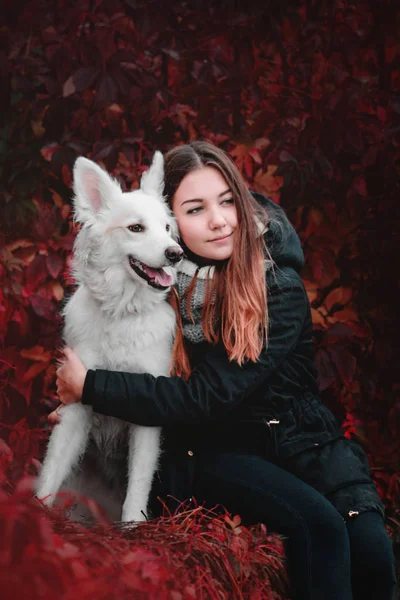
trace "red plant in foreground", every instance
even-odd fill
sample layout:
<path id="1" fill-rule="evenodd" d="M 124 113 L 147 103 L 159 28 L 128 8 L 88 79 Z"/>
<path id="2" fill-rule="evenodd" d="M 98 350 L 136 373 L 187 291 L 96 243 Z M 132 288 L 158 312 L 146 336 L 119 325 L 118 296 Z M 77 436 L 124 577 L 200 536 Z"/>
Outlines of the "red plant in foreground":
<path id="1" fill-rule="evenodd" d="M 278 535 L 268 536 L 265 526 L 243 527 L 238 516 L 232 518 L 228 513 L 218 514 L 200 507 L 188 510 L 182 505 L 176 513 L 130 527 L 125 524 L 109 524 L 100 517 L 91 529 L 68 521 L 55 510 L 46 509 L 31 493 L 32 477 L 26 476 L 20 479 L 12 493 L 4 492 L 5 477 L 2 478 L 3 489 L 0 493 L 0 585 L 3 600 L 26 597 L 31 600 L 61 598 L 68 600 L 132 598 L 166 600 L 221 599 L 283 600 L 288 598 L 282 539 Z M 4 473 L 13 460 L 13 452 L 4 443 L 2 450 Z"/>

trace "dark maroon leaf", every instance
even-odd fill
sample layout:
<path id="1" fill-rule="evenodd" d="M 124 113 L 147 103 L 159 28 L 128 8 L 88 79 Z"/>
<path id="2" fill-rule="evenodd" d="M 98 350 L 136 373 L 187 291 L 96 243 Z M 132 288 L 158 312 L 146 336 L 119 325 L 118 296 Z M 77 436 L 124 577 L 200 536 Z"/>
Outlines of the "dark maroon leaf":
<path id="1" fill-rule="evenodd" d="M 61 86 L 59 82 L 54 78 L 49 76 L 42 75 L 42 76 L 38 75 L 38 80 L 43 82 L 44 83 L 49 94 L 56 95 L 60 95 L 61 93 Z"/>
<path id="2" fill-rule="evenodd" d="M 31 230 L 33 237 L 38 240 L 47 243 L 51 239 L 54 234 L 56 230 L 56 226 L 57 218 L 56 209 L 54 206 L 50 206 L 46 204 L 44 204 L 39 207 L 39 217 L 33 222 Z"/>
<path id="3" fill-rule="evenodd" d="M 322 391 L 329 387 L 337 378 L 337 374 L 334 366 L 330 356 L 324 349 L 319 349 L 316 355 L 316 363 L 318 371 L 318 382 L 320 391 Z"/>
<path id="4" fill-rule="evenodd" d="M 68 121 L 69 114 L 68 105 L 65 98 L 56 98 L 51 104 L 45 114 L 43 121 L 43 126 L 45 129 L 47 138 L 53 141 L 61 138 L 63 134 Z"/>
<path id="5" fill-rule="evenodd" d="M 336 343 L 339 340 L 345 340 L 350 338 L 354 333 L 353 329 L 348 325 L 344 323 L 337 322 L 328 328 L 325 333 L 324 340 L 325 343 L 330 344 Z"/>
<path id="6" fill-rule="evenodd" d="M 54 314 L 56 311 L 56 307 L 55 303 L 38 295 L 32 295 L 30 298 L 32 308 L 36 314 L 40 317 L 50 320 L 54 318 Z"/>
<path id="7" fill-rule="evenodd" d="M 101 68 L 99 65 L 92 66 L 78 69 L 73 75 L 73 82 L 77 91 L 80 92 L 85 90 L 91 87 L 95 82 L 99 76 L 101 72 Z"/>
<path id="8" fill-rule="evenodd" d="M 96 46 L 85 40 L 80 42 L 80 55 L 82 63 L 85 67 L 92 66 L 98 66 L 102 64 L 102 56 L 100 50 Z"/>
<path id="9" fill-rule="evenodd" d="M 129 80 L 121 70 L 120 68 L 115 67 L 113 68 L 109 68 L 109 73 L 112 78 L 114 82 L 117 86 L 120 93 L 124 96 L 128 95 L 132 85 Z"/>
<path id="10" fill-rule="evenodd" d="M 131 50 L 121 50 L 113 54 L 108 61 L 108 66 L 113 67 L 118 66 L 122 63 L 130 63 L 137 66 L 138 59 L 139 57 L 137 53 Z"/>
<path id="11" fill-rule="evenodd" d="M 172 49 L 166 48 L 162 48 L 162 51 L 169 56 L 175 60 L 179 60 L 180 56 L 179 52 L 176 51 Z"/>
<path id="12" fill-rule="evenodd" d="M 52 155 L 51 161 L 51 165 L 54 172 L 58 177 L 62 176 L 62 171 L 65 164 L 71 169 L 76 159 L 76 154 L 73 149 L 70 145 L 66 145 L 56 149 Z"/>
<path id="13" fill-rule="evenodd" d="M 280 160 L 283 162 L 296 162 L 295 158 L 287 151 L 286 150 L 282 150 L 280 154 Z"/>
<path id="14" fill-rule="evenodd" d="M 101 105 L 108 105 L 116 102 L 117 96 L 117 88 L 115 83 L 111 76 L 107 73 L 104 73 L 101 78 L 97 89 L 96 104 Z"/>
<path id="15" fill-rule="evenodd" d="M 345 347 L 338 345 L 330 346 L 326 349 L 336 367 L 340 377 L 343 383 L 347 385 L 353 381 L 356 370 L 357 365 L 357 361 L 354 355 L 352 355 Z"/>
<path id="16" fill-rule="evenodd" d="M 27 266 L 25 275 L 26 279 L 26 289 L 27 293 L 31 293 L 33 290 L 37 289 L 38 285 L 47 278 L 47 272 L 46 265 L 45 256 L 41 255 L 36 255 L 35 259 Z"/>
<path id="17" fill-rule="evenodd" d="M 46 264 L 48 271 L 53 278 L 56 279 L 58 278 L 63 268 L 64 261 L 60 255 L 54 251 L 51 250 L 46 257 Z"/>
<path id="18" fill-rule="evenodd" d="M 115 149 L 114 142 L 110 140 L 102 140 L 94 144 L 93 151 L 91 158 L 94 160 L 100 160 L 105 158 L 109 156 Z"/>

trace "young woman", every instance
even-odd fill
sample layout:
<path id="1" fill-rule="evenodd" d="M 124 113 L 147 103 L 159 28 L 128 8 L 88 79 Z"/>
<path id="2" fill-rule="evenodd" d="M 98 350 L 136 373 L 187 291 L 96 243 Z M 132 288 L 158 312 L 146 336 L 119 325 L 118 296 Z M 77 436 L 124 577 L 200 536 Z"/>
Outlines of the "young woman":
<path id="1" fill-rule="evenodd" d="M 185 258 L 179 269 L 178 288 L 183 337 L 178 335 L 174 351 L 175 376 L 167 377 L 86 369 L 72 350 L 66 349 L 66 364 L 58 370 L 58 390 L 62 403 L 82 401 L 98 412 L 142 425 L 163 427 L 163 451 L 160 477 L 164 493 L 182 501 L 193 498 L 210 507 L 222 503 L 231 512 L 240 514 L 245 523 L 264 522 L 268 528 L 286 535 L 288 567 L 294 600 L 391 600 L 395 583 L 394 561 L 391 544 L 384 526 L 384 508 L 371 478 L 367 458 L 359 444 L 344 437 L 332 413 L 320 402 L 313 359 L 312 324 L 308 299 L 299 272 L 304 264 L 300 240 L 281 209 L 270 200 L 248 190 L 235 165 L 226 153 L 209 143 L 199 141 L 171 149 L 165 156 L 165 194 L 176 217 Z"/>

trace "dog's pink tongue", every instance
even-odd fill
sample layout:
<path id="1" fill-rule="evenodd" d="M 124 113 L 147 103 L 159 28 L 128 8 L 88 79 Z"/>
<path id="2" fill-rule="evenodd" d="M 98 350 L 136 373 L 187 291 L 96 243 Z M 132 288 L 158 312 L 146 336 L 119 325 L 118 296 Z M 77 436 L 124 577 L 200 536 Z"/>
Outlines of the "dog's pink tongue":
<path id="1" fill-rule="evenodd" d="M 173 280 L 172 276 L 167 273 L 162 269 L 156 270 L 149 267 L 145 266 L 145 270 L 148 276 L 158 284 L 164 287 L 168 287 L 172 284 Z"/>

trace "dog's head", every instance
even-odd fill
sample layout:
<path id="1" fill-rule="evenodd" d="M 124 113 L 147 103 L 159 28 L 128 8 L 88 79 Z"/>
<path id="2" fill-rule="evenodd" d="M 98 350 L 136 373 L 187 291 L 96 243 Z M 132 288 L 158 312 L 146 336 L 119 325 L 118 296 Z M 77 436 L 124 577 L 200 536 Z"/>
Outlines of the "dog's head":
<path id="1" fill-rule="evenodd" d="M 80 280 L 84 270 L 93 269 L 98 273 L 112 273 L 116 283 L 127 276 L 135 281 L 158 291 L 167 291 L 174 281 L 174 266 L 183 256 L 183 252 L 177 242 L 177 229 L 175 221 L 162 195 L 163 189 L 163 155 L 157 151 L 149 168 L 142 176 L 139 189 L 132 192 L 123 193 L 119 184 L 94 162 L 82 157 L 78 158 L 75 164 L 73 176 L 74 202 L 74 218 L 83 225 L 75 244 L 74 269 Z"/>

